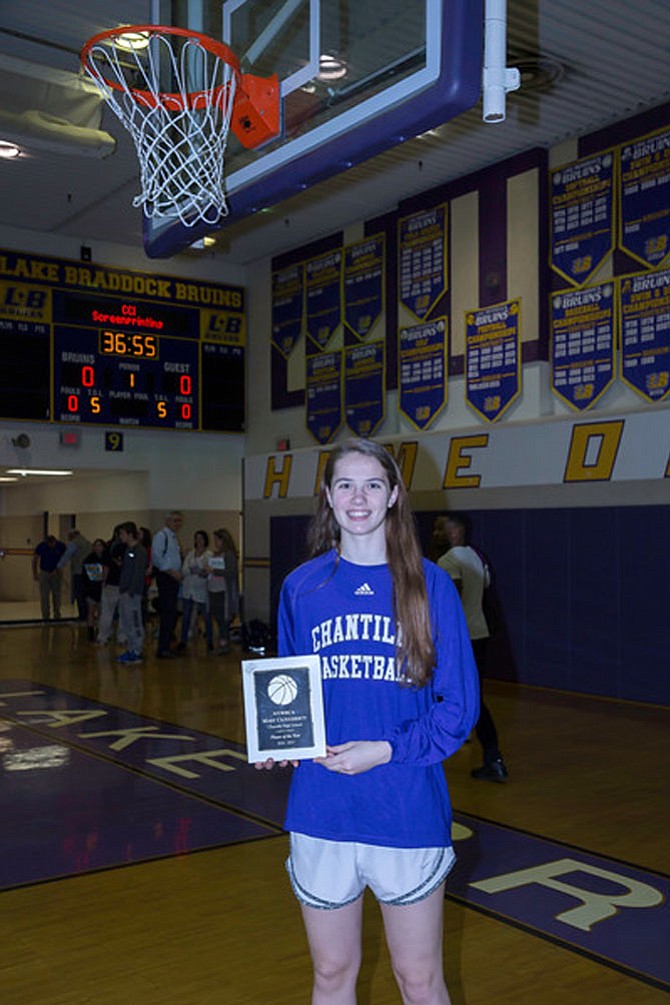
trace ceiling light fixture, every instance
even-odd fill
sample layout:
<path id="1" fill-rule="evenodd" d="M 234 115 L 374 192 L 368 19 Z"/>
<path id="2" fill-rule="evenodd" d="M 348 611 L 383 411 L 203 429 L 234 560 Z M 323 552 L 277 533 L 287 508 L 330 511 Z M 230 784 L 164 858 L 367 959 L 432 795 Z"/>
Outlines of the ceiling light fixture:
<path id="1" fill-rule="evenodd" d="M 23 477 L 32 476 L 72 476 L 73 470 L 37 469 L 16 468 L 14 469 L 7 469 L 7 475 L 18 475 Z"/>
<path id="2" fill-rule="evenodd" d="M 0 483 L 13 483 L 18 481 L 18 477 L 10 477 L 0 476 Z"/>
<path id="3" fill-rule="evenodd" d="M 12 142 L 4 140 L 0 140 L 0 158 L 8 160 L 16 159 L 21 155 L 22 151 L 18 145 Z"/>
<path id="4" fill-rule="evenodd" d="M 347 63 L 341 58 L 331 53 L 325 53 L 320 55 L 319 60 L 319 71 L 317 75 L 317 79 L 323 81 L 333 81 L 338 80 L 346 76 L 348 71 Z"/>
<path id="5" fill-rule="evenodd" d="M 146 32 L 138 32 L 128 31 L 114 39 L 114 45 L 118 48 L 125 51 L 134 51 L 143 49 L 148 47 L 149 43 L 149 34 Z"/>

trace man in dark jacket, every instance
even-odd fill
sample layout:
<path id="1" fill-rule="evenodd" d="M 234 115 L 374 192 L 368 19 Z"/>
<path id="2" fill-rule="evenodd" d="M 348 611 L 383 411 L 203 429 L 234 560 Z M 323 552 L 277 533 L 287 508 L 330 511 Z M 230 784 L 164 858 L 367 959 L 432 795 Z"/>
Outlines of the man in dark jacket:
<path id="1" fill-rule="evenodd" d="M 32 569 L 34 581 L 39 582 L 41 611 L 43 620 L 48 620 L 50 616 L 50 599 L 53 607 L 53 619 L 61 619 L 61 595 L 62 575 L 59 563 L 66 550 L 65 544 L 57 539 L 53 534 L 49 534 L 35 549 L 32 561 Z"/>

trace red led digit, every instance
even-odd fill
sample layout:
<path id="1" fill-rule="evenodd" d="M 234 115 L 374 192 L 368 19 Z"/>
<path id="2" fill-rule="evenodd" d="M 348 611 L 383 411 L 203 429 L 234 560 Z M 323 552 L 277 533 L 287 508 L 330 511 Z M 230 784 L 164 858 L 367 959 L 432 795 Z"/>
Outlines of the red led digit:
<path id="1" fill-rule="evenodd" d="M 190 420 L 192 412 L 190 404 L 186 403 L 181 405 L 181 415 L 184 420 Z"/>
<path id="2" fill-rule="evenodd" d="M 180 393 L 183 395 L 190 395 L 192 392 L 192 380 L 189 374 L 185 374 L 180 377 Z"/>
<path id="3" fill-rule="evenodd" d="M 81 382 L 84 387 L 93 387 L 94 385 L 95 376 L 94 367 L 86 365 L 82 367 L 81 374 Z"/>
<path id="4" fill-rule="evenodd" d="M 76 413 L 79 409 L 79 401 L 78 396 L 74 394 L 69 394 L 67 400 L 67 408 L 70 413 Z"/>

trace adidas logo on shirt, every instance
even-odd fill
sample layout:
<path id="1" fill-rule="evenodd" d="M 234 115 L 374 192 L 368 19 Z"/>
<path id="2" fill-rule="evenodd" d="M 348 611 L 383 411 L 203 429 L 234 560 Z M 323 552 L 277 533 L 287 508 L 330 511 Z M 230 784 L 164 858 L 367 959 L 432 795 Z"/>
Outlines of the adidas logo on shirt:
<path id="1" fill-rule="evenodd" d="M 361 596 L 374 596 L 374 591 L 367 582 L 366 582 L 354 591 L 354 595 Z"/>

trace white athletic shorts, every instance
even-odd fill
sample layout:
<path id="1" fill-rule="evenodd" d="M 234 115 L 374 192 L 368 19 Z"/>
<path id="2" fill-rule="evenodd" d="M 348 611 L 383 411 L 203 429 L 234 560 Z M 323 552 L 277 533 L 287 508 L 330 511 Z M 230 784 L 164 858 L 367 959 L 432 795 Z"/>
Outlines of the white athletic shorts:
<path id="1" fill-rule="evenodd" d="M 290 853 L 286 866 L 296 896 L 301 903 L 320 909 L 337 909 L 354 901 L 362 895 L 367 885 L 379 902 L 395 905 L 409 905 L 427 897 L 444 881 L 455 861 L 455 855 L 451 847 L 397 848 L 350 842 L 341 842 L 317 838 L 298 833 L 290 833 Z"/>

